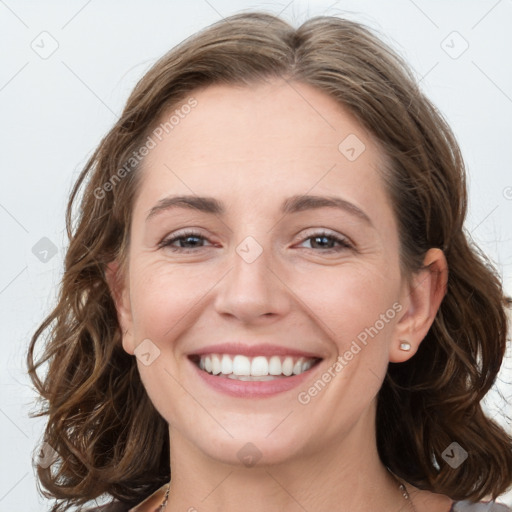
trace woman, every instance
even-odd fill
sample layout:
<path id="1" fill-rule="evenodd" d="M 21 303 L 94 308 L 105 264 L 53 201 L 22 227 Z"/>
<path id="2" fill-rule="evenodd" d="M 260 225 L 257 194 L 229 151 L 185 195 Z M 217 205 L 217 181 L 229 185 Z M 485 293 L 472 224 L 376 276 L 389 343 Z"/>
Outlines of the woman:
<path id="1" fill-rule="evenodd" d="M 441 115 L 421 93 L 404 63 L 366 28 L 354 22 L 330 17 L 312 18 L 296 30 L 275 16 L 250 12 L 229 17 L 180 44 L 153 66 L 132 92 L 122 116 L 87 163 L 72 192 L 67 213 L 69 243 L 59 303 L 33 337 L 28 356 L 29 372 L 47 405 L 46 449 L 55 454 L 53 464 L 38 464 L 38 476 L 57 512 L 108 495 L 116 500 L 101 511 L 241 510 L 427 512 L 507 510 L 490 502 L 512 485 L 512 439 L 482 412 L 480 402 L 495 380 L 506 349 L 506 300 L 496 271 L 462 231 L 466 212 L 465 168 L 456 142 Z M 34 344 L 50 328 L 43 357 L 34 361 Z M 72 224 L 72 210 L 84 186 L 77 224 Z M 48 362 L 48 374 L 41 380 L 35 371 Z"/>

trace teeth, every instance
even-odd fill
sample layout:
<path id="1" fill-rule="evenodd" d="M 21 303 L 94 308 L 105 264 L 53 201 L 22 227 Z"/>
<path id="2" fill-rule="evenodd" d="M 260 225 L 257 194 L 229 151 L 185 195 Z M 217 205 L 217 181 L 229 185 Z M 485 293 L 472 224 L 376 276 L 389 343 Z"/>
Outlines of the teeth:
<path id="1" fill-rule="evenodd" d="M 231 374 L 227 376 L 227 377 L 234 380 L 249 381 L 267 381 L 276 379 L 280 378 L 284 378 L 284 376 L 272 376 L 268 375 L 264 376 L 239 376 L 232 374 Z"/>
<path id="2" fill-rule="evenodd" d="M 217 374 L 221 373 L 221 361 L 218 355 L 212 355 L 212 373 L 215 375 L 219 375 Z"/>
<path id="3" fill-rule="evenodd" d="M 302 364 L 302 372 L 303 372 L 309 369 L 313 365 L 313 361 L 307 361 Z"/>
<path id="4" fill-rule="evenodd" d="M 233 379 L 242 380 L 270 380 L 285 376 L 297 375 L 306 371 L 313 365 L 316 360 L 315 358 L 291 357 L 272 356 L 268 358 L 264 356 L 258 356 L 251 358 L 241 355 L 232 356 L 227 354 L 210 354 L 208 355 L 200 356 L 198 364 L 201 369 L 211 374 L 216 375 L 221 374 Z"/>
<path id="5" fill-rule="evenodd" d="M 270 359 L 268 367 L 269 367 L 269 374 L 272 375 L 280 375 L 281 373 L 281 361 L 279 356 L 272 356 Z"/>
<path id="6" fill-rule="evenodd" d="M 250 359 L 244 356 L 240 355 L 236 355 L 233 360 L 233 374 L 238 375 L 242 375 L 249 376 L 251 373 L 251 364 Z"/>
<path id="7" fill-rule="evenodd" d="M 294 363 L 291 357 L 287 357 L 282 364 L 282 373 L 287 376 L 288 376 L 292 375 L 293 371 Z"/>
<path id="8" fill-rule="evenodd" d="M 233 373 L 233 364 L 232 359 L 228 356 L 223 354 L 221 366 L 222 370 L 221 374 L 229 374 Z M 203 360 L 203 358 L 200 359 Z"/>
<path id="9" fill-rule="evenodd" d="M 268 362 L 266 358 L 262 356 L 252 358 L 250 375 L 255 376 L 268 376 L 269 372 L 269 366 Z"/>

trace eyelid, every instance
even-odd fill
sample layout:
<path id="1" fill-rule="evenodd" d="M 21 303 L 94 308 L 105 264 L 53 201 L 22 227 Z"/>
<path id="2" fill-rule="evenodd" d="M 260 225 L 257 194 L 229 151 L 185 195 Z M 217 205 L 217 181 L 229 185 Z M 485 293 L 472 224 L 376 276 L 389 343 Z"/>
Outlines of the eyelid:
<path id="1" fill-rule="evenodd" d="M 315 237 L 323 236 L 335 238 L 347 243 L 347 244 L 355 248 L 355 245 L 351 238 L 341 233 L 331 230 L 327 228 L 317 227 L 319 228 L 307 228 L 306 232 L 302 231 L 298 241 L 304 241 L 307 239 Z"/>
<path id="2" fill-rule="evenodd" d="M 317 235 L 322 233 L 328 235 L 336 236 L 338 237 L 349 238 L 344 235 L 328 228 L 320 227 L 313 227 L 309 228 L 306 228 L 300 231 L 301 237 L 307 236 L 311 236 L 317 234 Z"/>
<path id="3" fill-rule="evenodd" d="M 325 254 L 338 253 L 349 250 L 355 251 L 356 247 L 349 237 L 333 232 L 324 229 L 320 229 L 308 234 L 302 236 L 299 242 L 300 245 L 316 238 L 326 237 L 334 241 L 337 246 L 323 249 L 317 249 L 310 247 L 306 247 L 304 248 L 315 253 Z"/>
<path id="4" fill-rule="evenodd" d="M 168 248 L 170 251 L 184 254 L 196 252 L 200 249 L 204 249 L 208 247 L 215 246 L 215 244 L 211 242 L 207 236 L 203 235 L 199 228 L 192 228 L 184 228 L 164 237 L 157 245 L 158 249 Z M 339 245 L 334 247 L 320 249 L 312 248 L 304 248 L 315 253 L 327 254 L 340 252 L 346 250 L 355 250 L 356 246 L 349 237 L 325 228 L 310 228 L 304 233 L 303 231 L 298 241 L 294 242 L 294 245 L 306 242 L 311 239 L 323 237 L 329 238 Z M 188 248 L 178 247 L 170 245 L 181 239 L 185 239 L 188 237 L 194 237 L 200 239 L 207 242 L 211 245 Z"/>
<path id="5" fill-rule="evenodd" d="M 203 234 L 200 228 L 184 228 L 182 229 L 167 235 L 161 240 L 158 242 L 157 247 L 160 248 L 171 247 L 170 244 L 178 239 L 182 238 L 191 237 L 195 237 L 200 238 L 214 245 L 207 236 Z M 175 248 L 184 251 L 188 250 L 185 248 Z"/>

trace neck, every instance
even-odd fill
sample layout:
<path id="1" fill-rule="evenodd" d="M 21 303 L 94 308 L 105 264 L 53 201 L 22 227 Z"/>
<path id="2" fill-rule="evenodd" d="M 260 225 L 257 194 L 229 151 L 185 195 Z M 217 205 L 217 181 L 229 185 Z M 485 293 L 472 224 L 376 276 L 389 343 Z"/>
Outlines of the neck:
<path id="1" fill-rule="evenodd" d="M 231 512 L 243 510 L 247 512 L 273 511 L 302 512 L 306 510 L 329 510 L 371 512 L 377 510 L 384 511 L 409 510 L 396 481 L 389 473 L 378 457 L 374 431 L 355 428 L 342 440 L 333 439 L 331 443 L 321 447 L 317 445 L 281 462 L 265 466 L 258 464 L 252 467 L 245 467 L 240 464 L 229 464 L 212 459 L 200 451 L 178 432 L 170 428 L 172 478 L 169 498 L 166 512 L 178 510 L 209 512 Z"/>

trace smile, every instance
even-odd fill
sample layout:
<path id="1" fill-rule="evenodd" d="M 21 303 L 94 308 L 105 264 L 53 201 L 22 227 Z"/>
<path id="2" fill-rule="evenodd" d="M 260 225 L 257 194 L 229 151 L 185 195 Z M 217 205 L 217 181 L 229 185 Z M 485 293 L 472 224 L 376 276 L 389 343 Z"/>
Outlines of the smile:
<path id="1" fill-rule="evenodd" d="M 292 356 L 282 356 L 274 355 L 269 357 L 265 356 L 248 357 L 240 354 L 236 355 L 228 354 L 209 354 L 194 357 L 194 361 L 200 369 L 210 374 L 228 378 L 246 381 L 263 381 L 289 377 L 293 375 L 298 375 L 310 369 L 320 359 Z"/>

